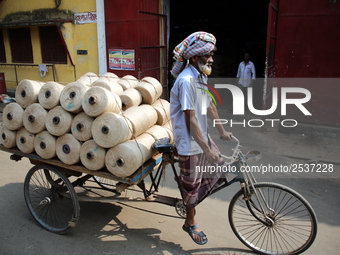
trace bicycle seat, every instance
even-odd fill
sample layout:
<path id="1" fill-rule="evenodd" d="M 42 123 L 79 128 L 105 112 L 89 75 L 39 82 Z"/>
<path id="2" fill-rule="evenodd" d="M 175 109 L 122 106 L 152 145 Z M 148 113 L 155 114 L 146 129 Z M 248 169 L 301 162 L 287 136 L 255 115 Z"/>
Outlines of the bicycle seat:
<path id="1" fill-rule="evenodd" d="M 154 149 L 161 153 L 172 153 L 174 148 L 174 144 L 171 144 L 169 138 L 162 138 L 154 143 Z"/>

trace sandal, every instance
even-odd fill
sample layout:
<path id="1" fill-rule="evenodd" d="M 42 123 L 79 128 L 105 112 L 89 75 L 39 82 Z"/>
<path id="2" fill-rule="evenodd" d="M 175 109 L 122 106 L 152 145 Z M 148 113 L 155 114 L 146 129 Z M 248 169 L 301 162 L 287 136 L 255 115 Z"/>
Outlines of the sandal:
<path id="1" fill-rule="evenodd" d="M 187 227 L 184 224 L 182 227 L 183 230 L 189 234 L 189 235 L 196 244 L 203 245 L 207 243 L 208 241 L 208 240 L 205 234 L 201 231 L 199 232 L 195 231 L 199 226 L 200 225 L 196 224 L 195 225 Z M 202 241 L 198 241 L 193 238 L 193 234 L 197 235 L 203 239 Z"/>

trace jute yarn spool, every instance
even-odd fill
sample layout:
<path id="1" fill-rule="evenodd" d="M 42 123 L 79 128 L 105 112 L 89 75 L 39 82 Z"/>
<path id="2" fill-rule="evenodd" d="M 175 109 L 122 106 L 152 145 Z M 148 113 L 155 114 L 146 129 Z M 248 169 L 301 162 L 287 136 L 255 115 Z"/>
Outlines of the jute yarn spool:
<path id="1" fill-rule="evenodd" d="M 92 125 L 92 134 L 93 138 L 98 145 L 104 148 L 110 148 L 118 144 L 128 140 L 131 138 L 132 134 L 130 130 L 132 129 L 130 125 L 131 125 L 129 121 L 126 121 L 124 117 L 115 113 L 108 112 L 101 115 L 95 119 Z"/>
<path id="2" fill-rule="evenodd" d="M 39 103 L 46 109 L 51 109 L 56 106 L 59 105 L 60 101 L 60 97 L 61 93 L 64 88 L 64 86 L 58 83 L 54 82 L 46 82 L 41 88 L 38 95 Z"/>
<path id="3" fill-rule="evenodd" d="M 91 139 L 92 137 L 92 133 L 91 129 L 94 118 L 93 118 L 89 116 L 84 112 L 81 112 L 75 116 L 71 123 L 71 131 L 73 135 L 77 140 L 82 141 L 86 141 Z"/>
<path id="4" fill-rule="evenodd" d="M 168 136 L 172 144 L 174 142 L 173 129 L 172 131 L 171 121 L 168 122 L 162 126 L 166 131 L 168 134 Z"/>
<path id="5" fill-rule="evenodd" d="M 37 134 L 36 135 L 34 139 L 34 148 L 37 154 L 42 158 L 46 159 L 50 159 L 56 156 L 56 142 L 57 138 L 49 133 L 49 132 L 45 130 Z"/>
<path id="6" fill-rule="evenodd" d="M 46 117 L 45 124 L 46 129 L 53 135 L 58 136 L 60 136 L 70 132 L 72 119 L 73 119 L 73 114 L 70 113 L 66 111 L 60 106 L 56 106 L 48 112 Z"/>
<path id="7" fill-rule="evenodd" d="M 170 103 L 167 101 L 163 99 L 158 99 L 152 106 L 156 111 L 158 116 L 157 125 L 163 125 L 169 121 L 170 121 Z"/>
<path id="8" fill-rule="evenodd" d="M 89 116 L 96 117 L 102 114 L 102 113 L 109 112 L 120 113 L 122 105 L 121 100 L 118 95 L 115 94 L 102 87 L 94 86 L 89 89 L 85 94 L 82 101 L 82 107 L 85 113 L 89 115 Z"/>
<path id="9" fill-rule="evenodd" d="M 16 101 L 21 107 L 25 108 L 34 103 L 38 102 L 38 98 L 39 92 L 41 88 L 44 84 L 43 82 L 36 81 L 24 79 L 18 85 L 16 89 L 15 96 Z"/>
<path id="10" fill-rule="evenodd" d="M 32 153 L 34 150 L 34 141 L 35 135 L 31 133 L 25 128 L 24 127 L 17 131 L 16 140 L 16 144 L 19 149 L 20 150 L 25 153 Z"/>
<path id="11" fill-rule="evenodd" d="M 142 102 L 142 97 L 139 91 L 133 88 L 130 88 L 126 90 L 121 94 L 119 96 L 122 102 L 122 110 L 124 110 L 124 111 L 131 107 L 135 106 L 139 106 Z"/>
<path id="12" fill-rule="evenodd" d="M 90 72 L 87 72 L 87 73 L 80 77 L 77 81 L 78 82 L 84 84 L 82 85 L 91 86 L 97 79 L 98 81 L 98 76 L 94 73 Z"/>
<path id="13" fill-rule="evenodd" d="M 162 94 L 163 88 L 162 90 L 162 85 L 155 79 L 151 77 L 145 77 L 137 84 L 135 88 L 142 94 L 143 99 L 143 103 L 152 105 Z"/>
<path id="14" fill-rule="evenodd" d="M 106 73 L 100 77 L 112 78 L 117 80 L 118 79 L 120 78 L 115 74 L 111 72 L 108 72 Z"/>
<path id="15" fill-rule="evenodd" d="M 116 146 L 108 150 L 105 159 L 105 164 L 107 168 L 110 172 L 116 176 L 121 177 L 125 177 L 129 176 L 135 172 L 139 167 L 153 156 L 156 152 L 153 147 L 154 142 L 162 138 L 168 137 L 167 133 L 162 127 L 155 125 L 144 133 L 138 137 L 134 140 L 127 141 Z"/>
<path id="16" fill-rule="evenodd" d="M 63 108 L 67 111 L 74 113 L 78 113 L 82 111 L 82 100 L 84 95 L 89 88 L 89 87 L 79 82 L 73 82 L 64 87 L 64 88 L 61 93 L 60 99 L 60 103 Z"/>
<path id="17" fill-rule="evenodd" d="M 46 110 L 38 103 L 34 103 L 27 107 L 24 112 L 23 117 L 23 122 L 24 126 L 30 133 L 35 134 L 42 132 L 45 128 L 45 122 L 47 114 L 47 110 Z"/>
<path id="18" fill-rule="evenodd" d="M 7 105 L 6 105 L 3 111 L 3 124 L 10 130 L 16 130 L 20 129 L 23 125 L 23 117 L 24 109 L 17 103 L 11 103 Z"/>
<path id="19" fill-rule="evenodd" d="M 83 165 L 88 169 L 93 170 L 97 170 L 102 169 L 105 165 L 105 160 L 106 150 L 98 145 L 96 144 L 94 140 L 89 140 L 84 143 L 81 147 L 80 152 L 80 159 Z"/>
<path id="20" fill-rule="evenodd" d="M 102 87 L 110 91 L 111 92 L 116 94 L 119 95 L 123 93 L 123 88 L 115 81 L 108 81 L 98 80 L 91 85 L 93 86 L 97 86 Z"/>
<path id="21" fill-rule="evenodd" d="M 3 145 L 7 148 L 12 148 L 16 146 L 16 137 L 17 131 L 13 131 L 8 129 L 7 127 L 3 126 L 2 125 L 1 131 L 0 140 Z"/>
<path id="22" fill-rule="evenodd" d="M 120 79 L 125 80 L 127 80 L 132 88 L 136 86 L 138 83 L 139 82 L 138 79 L 131 75 L 126 75 Z"/>
<path id="23" fill-rule="evenodd" d="M 80 161 L 80 153 L 81 143 L 71 134 L 66 134 L 64 135 L 59 137 L 56 142 L 56 153 L 59 159 L 64 163 L 70 165 L 77 163 Z"/>
<path id="24" fill-rule="evenodd" d="M 156 123 L 157 119 L 157 112 L 152 108 L 154 107 L 147 108 L 140 106 L 136 107 L 137 106 L 131 107 L 125 111 L 123 113 L 126 119 L 128 119 L 131 124 L 133 131 L 134 136 L 138 136 L 144 132 L 149 128 Z"/>
<path id="25" fill-rule="evenodd" d="M 121 86 L 124 91 L 128 89 L 133 88 L 129 81 L 127 80 L 126 80 L 121 79 L 116 82 Z"/>

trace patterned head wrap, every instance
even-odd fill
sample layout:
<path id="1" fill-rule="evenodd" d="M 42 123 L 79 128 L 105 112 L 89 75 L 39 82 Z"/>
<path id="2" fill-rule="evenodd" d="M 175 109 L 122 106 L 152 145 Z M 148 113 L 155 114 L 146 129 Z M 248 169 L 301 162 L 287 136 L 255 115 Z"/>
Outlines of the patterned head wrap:
<path id="1" fill-rule="evenodd" d="M 173 52 L 174 54 L 174 59 L 176 62 L 171 72 L 174 76 L 178 76 L 182 70 L 183 62 L 186 64 L 189 59 L 194 56 L 202 56 L 210 53 L 214 49 L 216 42 L 214 35 L 204 32 L 195 32 L 189 36 L 179 44 L 175 48 Z"/>

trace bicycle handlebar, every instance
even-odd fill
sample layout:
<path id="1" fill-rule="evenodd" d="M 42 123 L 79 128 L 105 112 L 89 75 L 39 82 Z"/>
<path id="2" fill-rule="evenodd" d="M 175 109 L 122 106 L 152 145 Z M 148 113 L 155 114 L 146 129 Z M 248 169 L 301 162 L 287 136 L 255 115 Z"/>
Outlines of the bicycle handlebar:
<path id="1" fill-rule="evenodd" d="M 237 144 L 233 150 L 233 154 L 231 156 L 227 156 L 220 154 L 218 155 L 221 157 L 225 159 L 226 159 L 234 161 L 236 160 L 236 155 L 238 154 L 239 150 L 240 142 L 235 136 L 231 135 L 231 138 L 237 142 Z M 221 137 L 220 135 L 220 139 L 223 139 L 222 135 Z"/>

